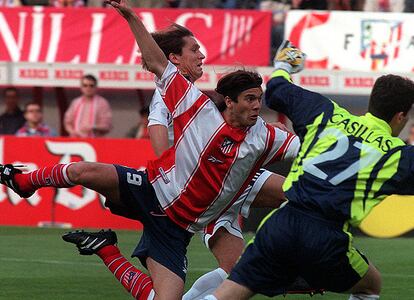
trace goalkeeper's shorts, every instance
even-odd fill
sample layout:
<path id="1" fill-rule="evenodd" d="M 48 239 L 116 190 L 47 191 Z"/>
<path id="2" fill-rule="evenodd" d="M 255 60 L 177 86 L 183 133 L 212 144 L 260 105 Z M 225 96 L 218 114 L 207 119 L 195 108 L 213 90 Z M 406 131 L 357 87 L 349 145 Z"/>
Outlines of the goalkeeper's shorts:
<path id="1" fill-rule="evenodd" d="M 357 283 L 368 271 L 368 261 L 361 253 L 352 246 L 352 235 L 344 231 L 344 223 L 328 221 L 315 214 L 289 202 L 287 205 L 273 212 L 259 229 L 255 237 L 247 246 L 240 260 L 230 274 L 229 279 L 249 288 L 253 292 L 263 294 L 270 297 L 287 293 L 288 288 L 297 277 L 301 277 L 307 281 L 312 288 L 336 292 L 345 292 Z"/>

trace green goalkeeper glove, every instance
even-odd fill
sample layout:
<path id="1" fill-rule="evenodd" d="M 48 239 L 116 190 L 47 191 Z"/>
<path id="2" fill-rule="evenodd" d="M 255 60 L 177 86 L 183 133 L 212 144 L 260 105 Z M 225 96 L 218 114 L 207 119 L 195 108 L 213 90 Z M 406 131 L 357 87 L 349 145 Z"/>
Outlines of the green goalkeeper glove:
<path id="1" fill-rule="evenodd" d="M 294 46 L 290 41 L 286 40 L 285 39 L 279 47 L 274 59 L 274 67 L 277 69 L 282 69 L 286 71 L 291 74 L 297 73 L 304 69 L 304 66 L 306 58 L 306 54 L 299 49 Z"/>

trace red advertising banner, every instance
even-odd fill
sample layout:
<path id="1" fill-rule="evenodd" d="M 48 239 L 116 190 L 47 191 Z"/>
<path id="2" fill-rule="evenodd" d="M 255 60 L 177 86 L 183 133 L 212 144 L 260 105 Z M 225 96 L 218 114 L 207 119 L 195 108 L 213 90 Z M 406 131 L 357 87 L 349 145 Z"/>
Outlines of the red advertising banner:
<path id="1" fill-rule="evenodd" d="M 39 190 L 31 197 L 27 199 L 21 199 L 16 193 L 4 186 L 0 186 L 0 225 L 7 225 L 40 226 L 51 223 L 64 224 L 71 227 L 78 227 L 140 229 L 141 223 L 113 215 L 104 206 L 104 198 L 95 192 L 78 186 L 68 189 L 43 188 Z M 19 138 L 11 136 L 2 136 L 0 140 L 0 163 L 25 164 L 30 170 L 59 163 L 66 163 L 84 160 L 94 162 L 114 163 L 128 166 L 138 169 L 145 169 L 147 160 L 155 158 L 149 140 L 105 139 L 80 139 L 58 138 Z"/>
<path id="2" fill-rule="evenodd" d="M 59 9 L 55 8 L 33 7 L 21 8 L 0 8 L 0 61 L 22 62 L 65 62 L 94 64 L 99 63 L 122 64 L 135 64 L 140 62 L 140 55 L 132 35 L 125 21 L 112 9 L 70 8 Z M 263 66 L 268 65 L 269 59 L 271 19 L 271 13 L 249 10 L 216 10 L 140 9 L 135 11 L 150 31 L 162 29 L 174 22 L 187 27 L 194 33 L 200 43 L 202 52 L 206 55 L 205 63 L 219 65 L 232 65 L 237 64 Z"/>

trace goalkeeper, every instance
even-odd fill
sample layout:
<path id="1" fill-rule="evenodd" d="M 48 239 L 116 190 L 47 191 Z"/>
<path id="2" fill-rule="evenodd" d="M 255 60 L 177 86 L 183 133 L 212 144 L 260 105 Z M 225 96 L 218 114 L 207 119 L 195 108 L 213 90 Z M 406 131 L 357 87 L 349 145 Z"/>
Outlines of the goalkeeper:
<path id="1" fill-rule="evenodd" d="M 249 243 L 244 253 L 226 281 L 218 289 L 214 295 L 207 296 L 206 299 L 246 299 L 257 293 L 272 296 L 278 295 L 299 275 L 313 286 L 339 293 L 351 293 L 349 300 L 364 299 L 379 299 L 381 288 L 381 275 L 371 262 L 352 245 L 352 236 L 348 231 L 349 226 L 358 226 L 374 207 L 388 195 L 393 194 L 414 195 L 414 147 L 405 145 L 403 141 L 397 137 L 408 120 L 408 113 L 414 101 L 414 83 L 408 79 L 393 75 L 382 76 L 376 80 L 369 101 L 368 112 L 362 116 L 355 116 L 322 95 L 304 89 L 292 83 L 290 75 L 302 70 L 306 55 L 286 41 L 278 51 L 275 60 L 275 71 L 267 85 L 266 102 L 269 107 L 287 115 L 293 123 L 296 134 L 300 137 L 302 146 L 283 187 L 288 203 L 282 208 L 269 214 L 259 229 L 253 242 Z"/>

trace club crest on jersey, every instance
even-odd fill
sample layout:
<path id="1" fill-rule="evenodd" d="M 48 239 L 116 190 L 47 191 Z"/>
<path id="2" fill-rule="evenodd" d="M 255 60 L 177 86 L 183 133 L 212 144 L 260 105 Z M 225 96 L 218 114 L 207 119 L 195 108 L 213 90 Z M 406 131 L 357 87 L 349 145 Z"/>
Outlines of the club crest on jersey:
<path id="1" fill-rule="evenodd" d="M 401 39 L 403 35 L 403 22 L 394 20 L 372 19 L 366 19 L 361 22 L 361 53 L 362 58 L 371 62 L 371 70 L 379 70 L 384 68 L 392 61 L 398 58 L 399 56 L 401 44 Z"/>
<path id="2" fill-rule="evenodd" d="M 222 154 L 226 154 L 230 153 L 234 144 L 234 142 L 228 138 L 226 137 L 225 137 L 223 142 L 220 147 L 221 151 L 224 153 Z"/>

